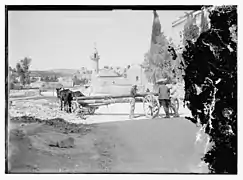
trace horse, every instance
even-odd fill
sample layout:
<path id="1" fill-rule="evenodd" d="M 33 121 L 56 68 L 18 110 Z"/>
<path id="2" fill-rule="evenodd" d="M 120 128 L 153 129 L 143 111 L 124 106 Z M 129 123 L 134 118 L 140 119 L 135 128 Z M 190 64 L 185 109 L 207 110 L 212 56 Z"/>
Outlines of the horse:
<path id="1" fill-rule="evenodd" d="M 68 89 L 56 88 L 57 94 L 57 98 L 60 99 L 61 105 L 61 111 L 63 108 L 63 103 L 64 105 L 64 111 L 66 108 L 66 112 L 71 113 L 71 106 L 73 98 L 72 91 Z"/>

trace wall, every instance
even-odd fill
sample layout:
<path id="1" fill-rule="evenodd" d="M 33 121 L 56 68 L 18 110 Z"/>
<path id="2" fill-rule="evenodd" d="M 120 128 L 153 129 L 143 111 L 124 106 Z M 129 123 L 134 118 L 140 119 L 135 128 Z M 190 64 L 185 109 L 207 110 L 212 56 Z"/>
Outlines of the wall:
<path id="1" fill-rule="evenodd" d="M 94 78 L 91 85 L 92 87 L 92 94 L 105 94 L 118 95 L 129 94 L 132 86 L 133 85 L 129 79 L 122 77 L 97 77 L 95 80 Z M 144 87 L 140 85 L 138 85 L 139 92 L 144 92 Z"/>
<path id="2" fill-rule="evenodd" d="M 125 83 L 126 80 L 122 77 L 97 77 L 95 81 L 96 84 L 99 85 L 97 84 L 102 85 L 108 85 L 117 84 L 121 84 Z"/>
<path id="3" fill-rule="evenodd" d="M 134 65 L 130 67 L 127 71 L 127 79 L 130 83 L 131 84 L 135 84 L 139 85 L 138 84 L 142 85 L 147 84 L 147 80 L 144 72 L 139 65 Z M 136 77 L 138 77 L 138 81 L 137 82 Z"/>
<path id="4" fill-rule="evenodd" d="M 132 85 L 127 84 L 123 85 L 119 84 L 115 84 L 111 85 L 107 85 L 95 86 L 92 85 L 91 95 L 100 94 L 117 95 L 123 95 L 130 94 L 130 91 L 132 87 Z M 143 86 L 138 86 L 138 92 L 140 93 L 145 92 L 145 87 Z"/>

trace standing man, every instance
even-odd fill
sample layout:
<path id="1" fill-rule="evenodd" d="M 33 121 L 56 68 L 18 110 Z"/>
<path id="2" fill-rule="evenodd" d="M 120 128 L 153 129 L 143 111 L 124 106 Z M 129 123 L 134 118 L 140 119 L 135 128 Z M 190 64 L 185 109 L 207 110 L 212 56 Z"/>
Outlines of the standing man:
<path id="1" fill-rule="evenodd" d="M 176 80 L 173 80 L 172 83 L 172 85 L 170 89 L 170 107 L 173 109 L 174 113 L 174 117 L 179 117 L 178 110 L 176 107 L 176 100 L 178 97 L 178 88 L 176 84 Z"/>
<path id="2" fill-rule="evenodd" d="M 157 81 L 157 83 L 161 83 L 160 84 L 158 88 L 158 91 L 159 97 L 158 97 L 160 105 L 161 106 L 163 106 L 164 110 L 166 115 L 165 118 L 170 118 L 169 111 L 170 101 L 170 97 L 169 95 L 170 91 L 168 87 L 167 88 L 166 83 L 167 79 L 161 79 Z"/>
<path id="3" fill-rule="evenodd" d="M 129 119 L 133 119 L 134 118 L 135 104 L 135 97 L 137 93 L 137 89 L 138 91 L 137 86 L 138 85 L 133 85 L 131 89 L 131 92 L 130 93 L 132 97 L 130 101 L 130 112 Z"/>

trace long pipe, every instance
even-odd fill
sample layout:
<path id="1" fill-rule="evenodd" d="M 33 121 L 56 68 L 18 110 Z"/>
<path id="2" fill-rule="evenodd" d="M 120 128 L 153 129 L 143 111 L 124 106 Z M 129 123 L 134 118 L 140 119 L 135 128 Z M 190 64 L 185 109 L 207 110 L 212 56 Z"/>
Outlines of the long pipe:
<path id="1" fill-rule="evenodd" d="M 102 99 L 106 100 L 107 98 L 107 100 L 112 99 L 127 98 L 131 98 L 132 96 L 129 94 L 125 95 L 121 95 L 113 96 L 104 95 L 106 96 L 92 96 L 78 97 L 74 99 L 81 100 L 95 100 Z M 137 94 L 136 97 L 144 97 L 150 94 L 157 96 L 157 93 L 144 93 L 142 94 Z"/>
<path id="2" fill-rule="evenodd" d="M 129 99 L 107 99 L 107 100 L 105 99 L 103 100 L 78 100 L 77 99 L 78 103 L 86 105 L 97 104 L 101 104 L 105 103 L 109 104 L 120 103 L 129 103 Z M 138 98 L 134 98 L 136 99 L 136 102 L 142 102 L 142 100 Z"/>

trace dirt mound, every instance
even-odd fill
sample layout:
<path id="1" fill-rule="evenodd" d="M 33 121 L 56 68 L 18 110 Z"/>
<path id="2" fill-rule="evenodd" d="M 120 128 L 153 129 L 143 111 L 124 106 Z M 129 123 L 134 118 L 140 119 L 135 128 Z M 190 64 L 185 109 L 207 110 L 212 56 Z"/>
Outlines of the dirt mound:
<path id="1" fill-rule="evenodd" d="M 56 118 L 51 120 L 45 121 L 43 122 L 46 124 L 52 126 L 56 128 L 58 128 L 65 133 L 87 133 L 91 131 L 92 127 L 94 127 L 94 125 L 78 124 L 74 123 L 70 123 L 60 118 Z"/>
<path id="2" fill-rule="evenodd" d="M 8 149 L 9 165 L 8 172 L 14 173 L 23 172 L 21 173 L 36 172 L 89 172 L 97 172 L 104 171 L 111 164 L 103 164 L 107 156 L 103 157 L 100 150 L 95 145 L 98 140 L 102 149 L 108 145 L 101 142 L 100 137 L 96 133 L 97 129 L 92 125 L 88 125 L 69 123 L 62 119 L 52 119 L 48 121 L 39 119 L 34 117 L 23 116 L 10 119 L 10 125 Z"/>
<path id="3" fill-rule="evenodd" d="M 74 146 L 74 141 L 75 141 L 73 137 L 69 137 L 65 139 L 60 141 L 55 141 L 55 142 L 53 141 L 48 145 L 52 147 L 65 148 L 73 148 Z"/>
<path id="4" fill-rule="evenodd" d="M 9 107 L 9 113 L 11 117 L 17 117 L 28 116 L 38 118 L 44 120 L 49 120 L 57 118 L 61 118 L 66 120 L 65 121 L 78 124 L 83 123 L 81 124 L 86 124 L 87 122 L 83 119 L 82 119 L 75 113 L 66 113 L 65 111 L 61 111 L 60 109 L 60 105 L 52 99 L 47 99 L 49 100 L 43 99 L 38 99 L 36 100 L 29 100 L 13 101 L 13 105 Z"/>
<path id="5" fill-rule="evenodd" d="M 40 123 L 44 122 L 40 119 L 34 117 L 28 116 L 24 116 L 20 117 L 14 117 L 10 118 L 10 122 L 13 121 L 11 122 L 18 123 Z"/>
<path id="6" fill-rule="evenodd" d="M 59 118 L 51 119 L 47 121 L 48 120 L 41 120 L 41 119 L 30 116 L 24 116 L 20 117 L 12 117 L 11 120 L 13 122 L 24 123 L 28 124 L 29 123 L 42 123 L 53 127 L 57 129 L 63 133 L 77 133 L 86 134 L 91 131 L 92 127 L 95 127 L 95 125 L 80 124 L 72 123 L 68 122 L 63 119 Z"/>

